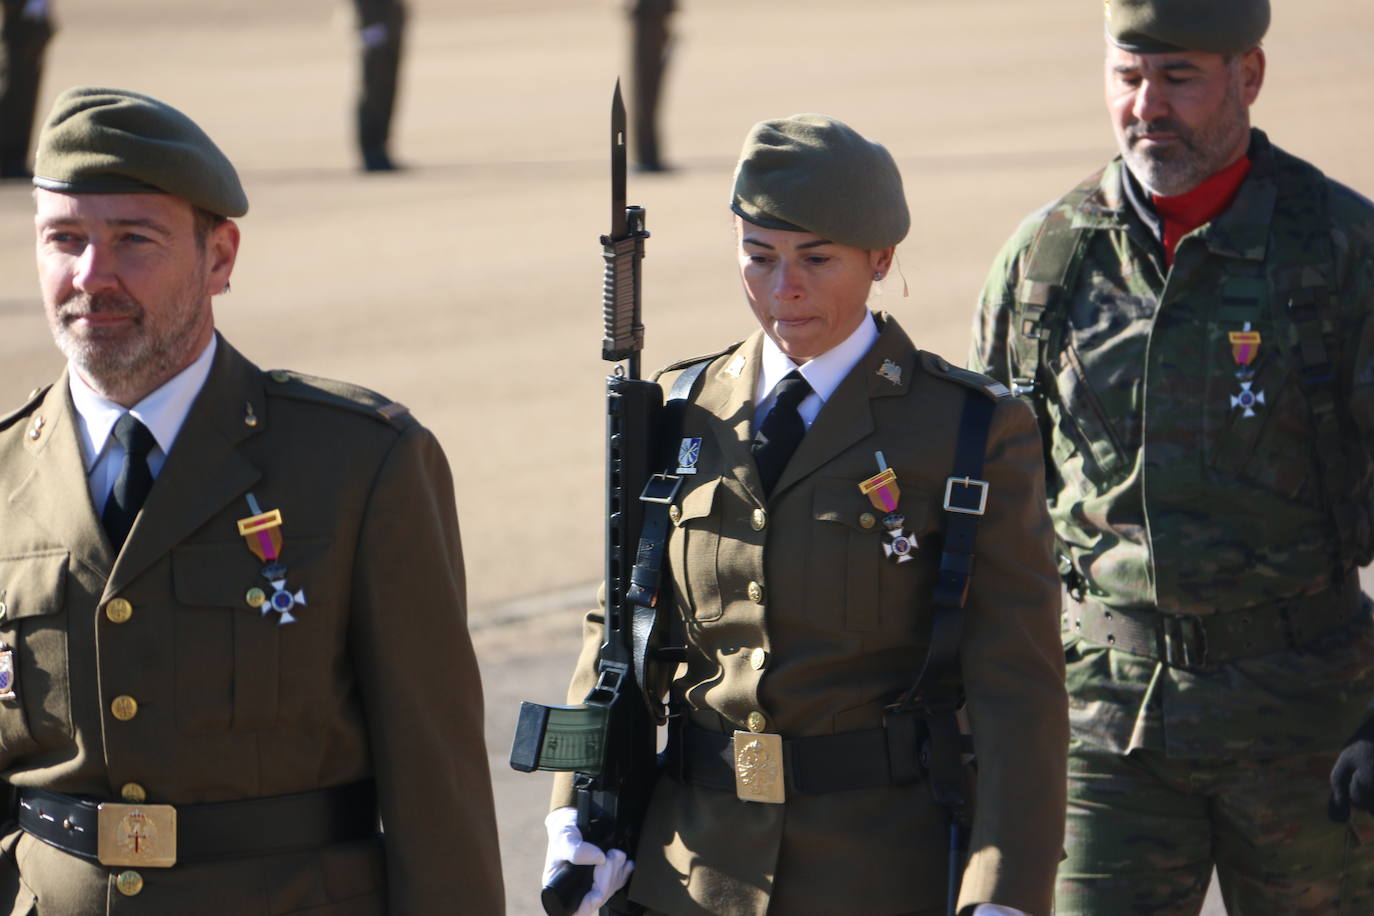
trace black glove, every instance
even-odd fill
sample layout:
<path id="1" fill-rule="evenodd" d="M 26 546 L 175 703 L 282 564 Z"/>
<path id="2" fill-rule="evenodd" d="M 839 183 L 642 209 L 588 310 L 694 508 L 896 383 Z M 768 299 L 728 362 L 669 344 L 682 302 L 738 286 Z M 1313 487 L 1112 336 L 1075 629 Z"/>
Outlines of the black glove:
<path id="1" fill-rule="evenodd" d="M 1352 806 L 1374 814 L 1374 717 L 1362 725 L 1351 737 L 1338 757 L 1330 776 L 1331 794 L 1328 804 L 1328 816 L 1333 822 L 1342 823 L 1349 821 Z"/>

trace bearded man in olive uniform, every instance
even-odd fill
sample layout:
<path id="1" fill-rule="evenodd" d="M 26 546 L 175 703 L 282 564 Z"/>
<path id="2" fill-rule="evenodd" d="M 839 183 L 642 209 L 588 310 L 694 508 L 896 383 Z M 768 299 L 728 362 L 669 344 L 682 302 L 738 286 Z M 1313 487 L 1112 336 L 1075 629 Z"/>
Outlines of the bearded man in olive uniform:
<path id="1" fill-rule="evenodd" d="M 601 850 L 580 840 L 567 776 L 555 788 L 548 862 L 597 863 L 594 888 L 577 913 L 586 914 L 625 878 L 627 854 L 636 860 L 628 897 L 660 914 L 943 915 L 951 865 L 960 916 L 1047 916 L 1061 840 L 1067 723 L 1057 627 L 1059 596 L 1051 556 L 1038 437 L 1031 412 L 993 381 L 916 348 L 893 316 L 866 308 L 872 284 L 886 276 L 910 221 L 896 164 L 888 151 L 834 118 L 805 114 L 756 124 L 746 140 L 732 194 L 740 275 L 757 330 L 723 352 L 670 367 L 658 379 L 668 392 L 693 372 L 682 424 L 681 486 L 672 499 L 667 554 L 674 600 L 659 602 L 670 628 L 686 641 L 685 666 L 659 665 L 655 680 L 669 696 L 668 748 L 636 850 Z M 949 862 L 948 811 L 936 802 L 911 714 L 898 700 L 918 679 L 949 582 L 967 585 L 957 655 L 978 764 L 968 863 Z M 594 682 L 602 615 L 593 612 L 569 698 L 579 702 Z M 956 476 L 970 410 L 991 418 L 973 452 L 986 463 L 971 483 Z M 977 518 L 977 536 L 955 535 L 951 492 L 984 485 L 985 505 L 964 507 Z M 762 798 L 749 788 L 761 772 L 777 772 L 777 794 Z M 884 500 L 871 487 L 883 479 L 895 487 Z M 976 560 L 955 555 L 976 541 Z M 933 757 L 950 750 L 932 741 Z"/>
<path id="2" fill-rule="evenodd" d="M 0 770 L 15 802 L 0 830 L 0 911 L 21 914 L 133 913 L 175 916 L 422 916 L 447 911 L 458 894 L 467 913 L 503 913 L 492 797 L 482 736 L 480 683 L 466 626 L 463 569 L 449 468 L 435 438 L 400 405 L 355 386 L 256 367 L 215 332 L 211 298 L 229 287 L 247 201 L 231 163 L 198 126 L 163 102 L 119 89 L 76 88 L 60 95 L 40 136 L 35 164 L 37 260 L 44 306 L 68 371 L 0 423 Z"/>
<path id="3" fill-rule="evenodd" d="M 1374 637 L 1355 571 L 1371 558 L 1374 426 L 1374 205 L 1250 129 L 1249 110 L 1264 82 L 1268 0 L 1110 0 L 1107 5 L 1106 99 L 1122 155 L 1062 199 L 1026 221 L 998 256 L 984 290 L 970 363 L 1027 397 L 1039 413 L 1049 468 L 1048 494 L 1070 601 L 1063 627 L 1071 705 L 1067 860 L 1060 867 L 1056 903 L 1060 916 L 1197 913 L 1214 866 L 1230 913 L 1305 916 L 1374 912 L 1374 860 L 1355 833 L 1374 801 L 1374 728 L 1366 721 L 1374 691 Z"/>

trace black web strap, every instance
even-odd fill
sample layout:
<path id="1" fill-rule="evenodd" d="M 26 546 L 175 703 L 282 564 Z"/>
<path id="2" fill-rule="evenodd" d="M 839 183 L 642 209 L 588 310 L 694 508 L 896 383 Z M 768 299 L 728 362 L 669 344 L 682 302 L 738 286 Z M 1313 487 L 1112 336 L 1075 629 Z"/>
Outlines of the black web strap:
<path id="1" fill-rule="evenodd" d="M 636 679 L 657 722 L 663 722 L 663 711 L 646 677 L 650 658 L 663 653 L 650 648 L 656 643 L 662 617 L 659 613 L 664 587 L 664 560 L 666 544 L 672 529 L 669 513 L 670 506 L 681 484 L 681 477 L 675 473 L 684 412 L 696 382 L 712 360 L 706 359 L 689 366 L 681 372 L 671 388 L 656 429 L 662 471 L 651 476 L 639 498 L 645 504 L 641 534 L 626 596 L 632 607 L 633 656 Z"/>
<path id="2" fill-rule="evenodd" d="M 946 481 L 944 505 L 946 521 L 943 550 L 933 596 L 934 610 L 930 643 L 919 674 L 912 686 L 893 707 L 892 711 L 906 711 L 921 705 L 921 700 L 944 685 L 957 682 L 959 670 L 959 651 L 964 621 L 963 609 L 971 582 L 978 523 L 985 510 L 990 487 L 982 478 L 987 440 L 995 402 L 983 395 L 970 391 L 967 395 L 958 433 L 953 473 Z M 953 706 L 960 705 L 960 696 Z"/>
<path id="3" fill-rule="evenodd" d="M 967 799 L 963 759 L 966 748 L 956 713 L 965 700 L 960 677 L 959 651 L 965 619 L 963 610 L 971 583 L 978 523 L 986 509 L 990 487 L 983 477 L 987 440 L 996 401 L 970 390 L 966 397 L 959 428 L 952 476 L 947 479 L 943 507 L 947 514 L 943 550 L 933 596 L 932 630 L 927 652 L 915 682 L 887 711 L 889 728 L 905 717 L 925 732 L 929 784 L 934 800 L 949 809 L 955 820 L 964 818 Z"/>

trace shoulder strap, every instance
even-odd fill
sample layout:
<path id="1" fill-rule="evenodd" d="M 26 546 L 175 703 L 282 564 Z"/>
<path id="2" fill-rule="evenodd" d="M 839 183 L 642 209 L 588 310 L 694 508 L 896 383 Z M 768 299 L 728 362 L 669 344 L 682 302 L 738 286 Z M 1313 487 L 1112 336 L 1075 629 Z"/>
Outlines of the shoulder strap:
<path id="1" fill-rule="evenodd" d="M 931 636 L 927 653 L 915 682 L 892 707 L 892 711 L 902 711 L 922 704 L 923 700 L 959 680 L 959 654 L 964 618 L 963 614 L 974 566 L 974 552 L 978 522 L 985 511 L 990 489 L 988 482 L 982 479 L 987 441 L 996 400 L 970 391 L 966 396 L 957 439 L 953 472 L 946 482 L 943 506 L 946 513 L 943 551 L 932 597 L 934 608 Z M 963 704 L 960 694 L 955 706 Z"/>
<path id="2" fill-rule="evenodd" d="M 632 606 L 633 661 L 636 679 L 652 714 L 660 725 L 665 719 L 664 710 L 649 684 L 647 670 L 650 660 L 674 660 L 681 650 L 656 648 L 662 615 L 658 613 L 664 592 L 663 563 L 666 545 L 671 529 L 669 507 L 681 483 L 681 477 L 676 473 L 679 441 L 685 410 L 697 381 L 715 357 L 707 357 L 687 366 L 674 382 L 657 424 L 657 433 L 661 472 L 652 475 L 639 499 L 645 503 L 643 524 L 626 595 Z"/>
<path id="3" fill-rule="evenodd" d="M 1075 284 L 1091 233 L 1073 227 L 1073 214 L 1099 189 L 1103 172 L 1099 171 L 1085 180 L 1050 208 L 1031 243 L 1023 276 L 1016 289 L 1008 345 L 1012 391 L 1015 395 L 1044 395 L 1038 384 L 1039 370 L 1049 352 L 1057 345 L 1064 323 L 1066 299 Z"/>
<path id="4" fill-rule="evenodd" d="M 889 761 L 895 778 L 916 778 L 906 770 L 923 765 L 934 802 L 944 807 L 950 816 L 951 847 L 959 847 L 967 824 L 969 795 L 964 760 L 966 744 L 957 713 L 964 703 L 959 657 L 964 621 L 964 610 L 973 571 L 978 519 L 985 513 L 990 487 L 983 475 L 988 435 L 997 399 L 970 389 L 966 394 L 956 444 L 954 466 L 946 482 L 943 506 L 946 513 L 943 550 L 933 596 L 932 630 L 926 656 L 914 683 L 888 710 L 889 746 L 923 746 L 919 762 L 910 762 L 901 753 L 890 753 Z M 959 849 L 950 848 L 951 859 L 956 861 Z M 956 875 L 951 875 L 951 887 L 957 887 Z"/>

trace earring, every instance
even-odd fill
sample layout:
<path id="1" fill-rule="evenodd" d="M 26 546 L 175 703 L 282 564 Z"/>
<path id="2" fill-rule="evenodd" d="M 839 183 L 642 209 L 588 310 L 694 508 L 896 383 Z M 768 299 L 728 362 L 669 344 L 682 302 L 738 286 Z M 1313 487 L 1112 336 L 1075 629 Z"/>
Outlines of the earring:
<path id="1" fill-rule="evenodd" d="M 883 273 L 875 271 L 873 275 L 873 281 L 881 281 L 883 278 Z"/>

